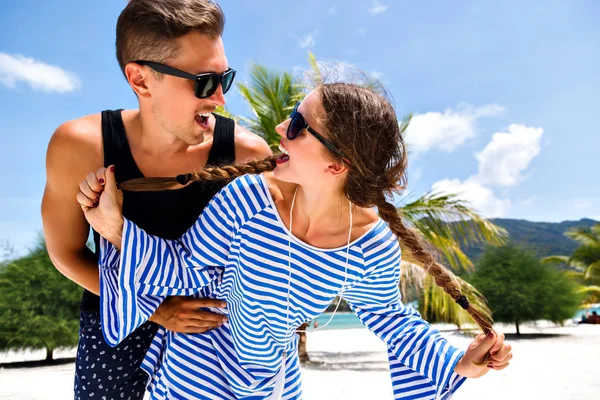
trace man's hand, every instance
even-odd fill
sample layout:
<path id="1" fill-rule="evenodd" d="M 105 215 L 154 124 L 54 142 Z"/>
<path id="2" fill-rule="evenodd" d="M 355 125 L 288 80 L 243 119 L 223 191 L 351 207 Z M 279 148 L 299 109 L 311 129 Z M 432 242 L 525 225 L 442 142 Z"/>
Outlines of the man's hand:
<path id="1" fill-rule="evenodd" d="M 228 320 L 226 316 L 198 309 L 207 307 L 226 308 L 226 303 L 220 300 L 212 299 L 184 297 L 180 296 L 172 296 L 165 299 L 150 319 L 150 321 L 157 323 L 170 331 L 182 333 L 204 333 L 215 328 L 219 327 Z"/>

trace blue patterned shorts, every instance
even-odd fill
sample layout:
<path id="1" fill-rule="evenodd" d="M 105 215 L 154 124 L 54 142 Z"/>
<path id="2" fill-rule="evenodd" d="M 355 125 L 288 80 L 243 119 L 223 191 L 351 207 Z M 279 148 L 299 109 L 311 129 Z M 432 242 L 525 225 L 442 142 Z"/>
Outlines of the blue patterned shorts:
<path id="1" fill-rule="evenodd" d="M 105 342 L 101 329 L 99 312 L 89 312 L 81 311 L 79 340 L 75 368 L 76 368 L 74 389 L 75 399 L 122 400 L 139 400 L 143 399 L 146 384 L 149 378 L 147 374 L 139 367 L 152 341 L 157 329 L 157 325 L 151 322 L 143 324 L 116 347 L 111 347 Z"/>

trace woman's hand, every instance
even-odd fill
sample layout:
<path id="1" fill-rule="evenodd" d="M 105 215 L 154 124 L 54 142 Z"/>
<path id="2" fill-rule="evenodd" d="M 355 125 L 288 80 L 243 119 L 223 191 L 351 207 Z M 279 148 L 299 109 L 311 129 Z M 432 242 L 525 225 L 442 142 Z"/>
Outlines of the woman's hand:
<path id="1" fill-rule="evenodd" d="M 469 346 L 466 352 L 460 361 L 456 364 L 455 371 L 459 375 L 471 378 L 477 378 L 482 376 L 492 369 L 497 370 L 501 370 L 507 367 L 512 356 L 512 350 L 510 345 L 504 343 L 504 334 L 491 331 L 487 336 L 482 333 L 477 336 Z"/>
<path id="2" fill-rule="evenodd" d="M 80 192 L 77 195 L 77 199 L 89 224 L 102 236 L 108 240 L 115 246 L 120 249 L 123 224 L 122 208 L 123 198 L 122 192 L 117 189 L 114 173 L 114 165 L 107 168 L 100 168 L 94 173 L 87 174 L 86 179 L 79 183 Z"/>

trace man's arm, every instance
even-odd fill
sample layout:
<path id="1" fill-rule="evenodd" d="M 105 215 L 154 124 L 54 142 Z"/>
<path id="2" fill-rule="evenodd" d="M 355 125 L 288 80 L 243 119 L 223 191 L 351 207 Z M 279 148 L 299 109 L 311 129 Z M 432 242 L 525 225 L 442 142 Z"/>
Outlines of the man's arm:
<path id="1" fill-rule="evenodd" d="M 103 159 L 100 115 L 96 114 L 63 124 L 55 131 L 49 143 L 46 160 L 46 169 L 47 179 L 42 202 L 42 218 L 45 238 L 49 255 L 56 268 L 66 277 L 95 294 L 99 294 L 99 278 L 96 257 L 86 246 L 89 233 L 89 226 L 76 199 L 80 182 L 88 173 L 102 167 Z"/>
<path id="2" fill-rule="evenodd" d="M 263 159 L 272 155 L 272 152 L 269 146 L 264 139 L 245 128 L 237 124 L 235 126 L 235 143 L 236 163 L 242 163 L 253 160 L 258 160 Z"/>

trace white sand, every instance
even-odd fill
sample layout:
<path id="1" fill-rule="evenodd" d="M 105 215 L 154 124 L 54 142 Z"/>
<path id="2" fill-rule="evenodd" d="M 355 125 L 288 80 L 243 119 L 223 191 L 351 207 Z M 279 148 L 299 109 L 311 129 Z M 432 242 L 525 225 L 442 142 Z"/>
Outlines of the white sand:
<path id="1" fill-rule="evenodd" d="M 502 371 L 492 371 L 482 378 L 467 381 L 453 398 L 459 400 L 531 399 L 582 400 L 595 400 L 600 398 L 600 325 L 556 327 L 541 323 L 539 327 L 524 327 L 522 333 L 540 333 L 565 336 L 550 336 L 543 338 L 510 340 L 514 350 L 515 357 L 510 367 Z M 304 399 L 392 399 L 391 387 L 384 344 L 366 329 L 316 331 L 308 335 L 308 348 L 311 358 L 319 363 L 303 368 Z M 73 363 L 60 366 L 11 369 L 0 369 L 0 399 L 72 399 Z M 0 354 L 0 363 L 43 358 L 43 352 Z M 466 348 L 471 339 L 449 331 L 445 336 L 458 347 Z M 515 332 L 513 327 L 497 325 L 497 329 L 507 333 Z M 74 356 L 74 351 L 62 352 L 62 356 Z"/>
<path id="2" fill-rule="evenodd" d="M 467 381 L 457 392 L 453 398 L 459 400 L 533 399 L 580 400 L 600 400 L 600 326 L 581 325 L 561 328 L 547 325 L 541 328 L 528 327 L 520 329 L 523 334 L 537 332 L 555 335 L 567 335 L 532 339 L 514 339 L 507 341 L 512 344 L 514 357 L 509 367 L 502 371 L 491 371 L 480 379 Z M 326 362 L 323 366 L 305 368 L 303 373 L 305 399 L 392 399 L 391 383 L 389 376 L 385 346 L 369 330 L 316 331 L 308 339 L 308 352 L 312 359 Z M 445 336 L 457 347 L 466 349 L 471 340 L 467 337 L 446 331 Z M 513 327 L 496 325 L 497 329 L 506 333 L 515 332 Z"/>

